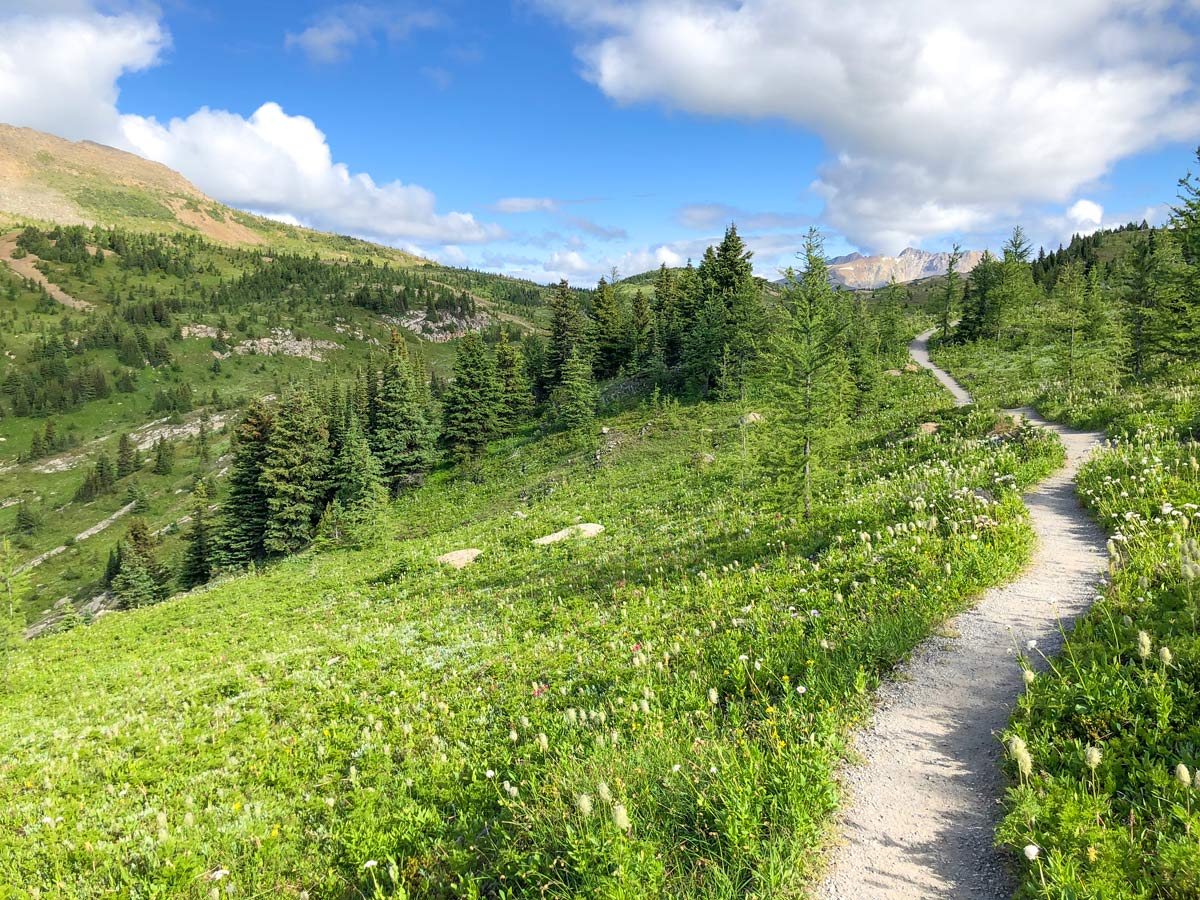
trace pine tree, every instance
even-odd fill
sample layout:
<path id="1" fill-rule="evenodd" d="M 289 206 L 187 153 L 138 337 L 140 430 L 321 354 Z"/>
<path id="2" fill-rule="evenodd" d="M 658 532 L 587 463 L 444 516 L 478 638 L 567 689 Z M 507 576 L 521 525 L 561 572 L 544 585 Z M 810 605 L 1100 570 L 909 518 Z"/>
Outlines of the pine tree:
<path id="1" fill-rule="evenodd" d="M 959 244 L 955 242 L 949 255 L 945 283 L 943 290 L 943 304 L 941 320 L 941 338 L 944 342 L 949 339 L 954 309 L 958 300 L 959 288 L 961 279 L 958 270 L 958 266 L 962 258 L 962 250 Z"/>
<path id="2" fill-rule="evenodd" d="M 15 523 L 15 527 L 18 532 L 25 534 L 32 534 L 36 532 L 42 523 L 41 513 L 26 499 L 22 499 L 18 504 Z"/>
<path id="3" fill-rule="evenodd" d="M 804 518 L 811 518 L 813 471 L 819 451 L 830 444 L 843 424 L 848 407 L 849 376 L 843 347 L 846 322 L 830 284 L 821 235 L 814 227 L 806 236 L 802 252 L 804 268 L 799 275 L 790 268 L 786 271 L 783 297 L 780 309 L 782 323 L 773 347 L 771 381 L 785 419 L 770 437 L 772 445 L 768 453 L 784 482 L 792 480 L 799 469 Z"/>
<path id="4" fill-rule="evenodd" d="M 551 390 L 561 382 L 567 360 L 573 353 L 590 364 L 593 354 L 588 319 L 570 292 L 568 283 L 563 279 L 552 291 L 548 300 L 551 319 L 549 343 L 547 350 L 547 366 L 546 377 L 547 389 Z"/>
<path id="5" fill-rule="evenodd" d="M 320 411 L 311 393 L 294 388 L 281 402 L 267 445 L 260 481 L 266 500 L 267 515 L 263 536 L 263 547 L 268 554 L 285 554 L 299 551 L 311 540 L 316 519 L 323 507 L 328 475 L 328 433 Z"/>
<path id="6" fill-rule="evenodd" d="M 674 273 L 663 262 L 655 279 L 654 294 L 652 306 L 660 349 L 664 365 L 669 368 L 678 367 L 682 357 L 682 343 L 683 339 L 680 318 L 678 283 Z"/>
<path id="7" fill-rule="evenodd" d="M 1164 274 L 1167 287 L 1160 296 L 1155 313 L 1154 333 L 1156 342 L 1163 352 L 1176 359 L 1191 363 L 1200 360 L 1200 178 L 1188 172 L 1179 182 L 1178 205 L 1173 206 L 1168 237 L 1171 263 Z M 1195 156 L 1200 163 L 1200 148 Z"/>
<path id="8" fill-rule="evenodd" d="M 557 426 L 569 431 L 578 431 L 589 427 L 594 421 L 598 399 L 598 390 L 592 378 L 592 372 L 590 364 L 576 352 L 568 357 L 563 370 L 561 382 L 555 390 L 552 398 Z"/>
<path id="9" fill-rule="evenodd" d="M 634 370 L 640 372 L 649 367 L 656 348 L 654 316 L 648 298 L 640 288 L 634 294 L 631 306 L 626 342 L 628 349 L 629 361 Z"/>
<path id="10" fill-rule="evenodd" d="M 495 366 L 478 334 L 467 333 L 459 344 L 453 379 L 448 388 L 443 403 L 444 417 L 443 438 L 453 457 L 460 462 L 479 457 L 490 439 L 499 431 L 501 395 Z"/>
<path id="11" fill-rule="evenodd" d="M 435 434 L 430 417 L 429 402 L 424 390 L 423 382 L 419 382 L 408 355 L 402 344 L 393 344 L 388 360 L 380 376 L 374 402 L 373 425 L 370 436 L 370 445 L 382 464 L 385 479 L 394 492 L 405 483 L 427 471 L 433 463 Z"/>
<path id="12" fill-rule="evenodd" d="M 623 305 L 615 287 L 602 277 L 599 281 L 593 300 L 593 308 L 595 347 L 594 369 L 597 377 L 606 378 L 616 375 L 628 357 Z"/>
<path id="13" fill-rule="evenodd" d="M 111 589 L 122 607 L 128 608 L 148 605 L 162 601 L 168 596 L 169 573 L 156 560 L 157 541 L 142 518 L 130 519 L 125 537 L 118 545 L 118 563 L 117 570 L 111 581 Z"/>
<path id="14" fill-rule="evenodd" d="M 346 430 L 342 448 L 333 465 L 334 498 L 322 519 L 319 531 L 320 537 L 334 543 L 361 546 L 373 543 L 378 534 L 378 520 L 387 497 L 387 489 L 383 481 L 382 466 L 372 453 L 356 417 L 352 418 Z"/>
<path id="15" fill-rule="evenodd" d="M 155 443 L 154 447 L 155 453 L 155 460 L 153 470 L 155 475 L 170 475 L 174 469 L 175 455 L 173 444 L 160 437 Z"/>
<path id="16" fill-rule="evenodd" d="M 208 492 L 202 479 L 197 484 L 193 492 L 192 500 L 191 521 L 185 537 L 186 545 L 185 555 L 180 575 L 180 581 L 185 590 L 206 583 L 212 577 L 212 552 L 208 520 Z"/>
<path id="17" fill-rule="evenodd" d="M 199 424 L 196 439 L 196 454 L 198 459 L 202 462 L 206 463 L 210 460 L 209 427 L 206 418 L 202 418 Z"/>
<path id="18" fill-rule="evenodd" d="M 502 331 L 500 340 L 495 349 L 496 371 L 500 393 L 499 418 L 504 430 L 509 432 L 530 414 L 533 404 L 533 398 L 526 372 L 525 360 L 521 348 L 509 341 L 507 331 Z"/>
<path id="19" fill-rule="evenodd" d="M 726 311 L 726 323 L 724 339 L 732 365 L 731 382 L 724 386 L 725 393 L 731 395 L 756 371 L 761 352 L 768 335 L 769 323 L 761 289 L 754 279 L 751 260 L 753 255 L 738 234 L 735 225 L 731 224 L 716 252 L 716 268 L 713 274 L 717 290 L 724 300 Z"/>
<path id="20" fill-rule="evenodd" d="M 117 450 L 116 473 L 118 479 L 122 479 L 132 474 L 140 468 L 139 454 L 130 434 L 124 432 L 120 437 Z"/>
<path id="21" fill-rule="evenodd" d="M 225 502 L 214 561 L 221 567 L 241 568 L 262 557 L 265 551 L 263 541 L 267 517 L 266 495 L 261 480 L 268 444 L 274 423 L 273 416 L 261 401 L 255 400 L 249 405 L 236 430 L 230 467 L 228 496 Z"/>

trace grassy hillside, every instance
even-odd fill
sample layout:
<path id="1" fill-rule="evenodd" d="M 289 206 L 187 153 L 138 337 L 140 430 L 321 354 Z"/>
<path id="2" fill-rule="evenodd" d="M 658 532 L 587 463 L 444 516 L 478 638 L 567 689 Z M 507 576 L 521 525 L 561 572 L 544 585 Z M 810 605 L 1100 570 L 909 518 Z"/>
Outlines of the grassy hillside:
<path id="1" fill-rule="evenodd" d="M 1021 567 L 1032 540 L 1016 490 L 1058 465 L 1062 450 L 1043 434 L 998 427 L 992 414 L 956 411 L 930 376 L 886 376 L 843 451 L 825 461 L 812 522 L 797 521 L 797 498 L 766 464 L 782 411 L 742 405 L 650 403 L 608 419 L 599 442 L 530 432 L 496 445 L 472 473 L 441 472 L 390 510 L 382 545 L 366 551 L 312 552 L 196 593 L 27 644 L 9 661 L 5 702 L 0 712 L 0 881 L 70 897 L 133 894 L 200 898 L 227 887 L 238 895 L 468 897 L 798 896 L 837 798 L 832 774 L 878 675 L 976 591 Z M 603 524 L 603 534 L 536 547 L 532 540 L 579 522 Z M 461 572 L 435 562 L 437 555 L 467 547 L 484 553 Z"/>
<path id="2" fill-rule="evenodd" d="M 96 596 L 107 556 L 125 527 L 120 521 L 87 538 L 75 539 L 133 502 L 154 530 L 164 529 L 164 557 L 171 563 L 179 552 L 175 523 L 187 513 L 187 493 L 198 476 L 220 481 L 228 464 L 226 426 L 250 398 L 278 395 L 290 381 L 341 379 L 380 356 L 395 328 L 432 371 L 447 376 L 453 363 L 455 338 L 466 329 L 507 330 L 515 337 L 540 329 L 542 288 L 527 282 L 437 267 L 392 267 L 381 255 L 317 262 L 276 249 L 230 247 L 188 234 L 162 234 L 79 228 L 45 232 L 18 245 L 19 230 L 0 237 L 0 353 L 0 534 L 10 534 L 25 563 L 59 547 L 63 550 L 29 571 L 33 588 L 28 603 L 32 619 L 66 596 L 79 603 Z M 143 467 L 102 496 L 82 503 L 72 498 L 102 454 L 112 459 L 121 433 L 131 433 L 142 448 Z M 151 472 L 150 446 L 160 436 L 175 444 L 176 466 L 168 476 Z M 22 500 L 40 519 L 32 531 L 16 528 Z M 58 436 L 56 445 L 32 455 L 35 439 L 50 425 Z M 207 452 L 195 443 L 202 420 L 210 434 Z"/>
<path id="3" fill-rule="evenodd" d="M 278 251 L 313 253 L 334 258 L 385 261 L 393 265 L 424 265 L 427 261 L 410 254 L 357 239 L 295 227 L 233 209 L 208 197 L 173 170 L 135 155 L 89 141 L 73 142 L 34 130 L 0 124 L 0 228 L 24 223 L 114 226 L 133 231 L 160 233 L 169 232 L 198 234 L 220 244 L 270 247 Z"/>

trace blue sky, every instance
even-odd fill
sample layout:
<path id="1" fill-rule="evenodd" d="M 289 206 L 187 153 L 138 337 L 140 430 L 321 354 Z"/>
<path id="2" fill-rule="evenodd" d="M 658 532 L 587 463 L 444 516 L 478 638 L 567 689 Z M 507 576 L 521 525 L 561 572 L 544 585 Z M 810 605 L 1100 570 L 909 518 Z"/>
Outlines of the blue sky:
<path id="1" fill-rule="evenodd" d="M 292 221 L 378 239 L 441 259 L 546 280 L 592 281 L 615 265 L 625 274 L 696 255 L 734 218 L 748 237 L 762 275 L 788 263 L 809 223 L 823 228 L 830 253 L 998 244 L 1016 221 L 1049 246 L 1078 231 L 1145 216 L 1160 222 L 1200 138 L 1195 42 L 1198 2 L 1067 0 L 1056 6 L 1017 0 L 998 15 L 990 4 L 913 0 L 899 16 L 868 0 L 519 0 L 269 4 L 166 2 L 161 7 L 71 0 L 0 0 L 0 120 L 122 146 L 173 166 L 218 199 Z"/>

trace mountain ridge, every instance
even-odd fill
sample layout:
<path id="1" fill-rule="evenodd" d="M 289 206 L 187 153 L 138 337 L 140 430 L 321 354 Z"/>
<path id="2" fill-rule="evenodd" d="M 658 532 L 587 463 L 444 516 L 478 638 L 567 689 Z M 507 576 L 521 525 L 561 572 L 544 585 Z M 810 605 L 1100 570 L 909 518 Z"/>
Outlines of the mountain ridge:
<path id="1" fill-rule="evenodd" d="M 834 282 L 850 289 L 872 289 L 884 286 L 894 279 L 898 284 L 946 274 L 950 254 L 945 252 L 932 252 L 908 247 L 895 256 L 877 255 L 869 256 L 856 252 L 833 258 L 828 261 L 830 276 Z M 984 251 L 964 250 L 957 269 L 962 275 L 972 270 L 982 258 Z"/>

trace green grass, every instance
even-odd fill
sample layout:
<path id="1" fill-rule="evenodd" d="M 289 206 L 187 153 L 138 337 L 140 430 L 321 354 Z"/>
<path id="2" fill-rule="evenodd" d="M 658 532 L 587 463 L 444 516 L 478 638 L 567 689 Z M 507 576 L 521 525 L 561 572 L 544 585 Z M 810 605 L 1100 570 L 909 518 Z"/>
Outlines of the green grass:
<path id="1" fill-rule="evenodd" d="M 781 413 L 763 405 L 745 454 L 735 405 L 639 407 L 608 420 L 603 456 L 565 436 L 522 436 L 496 445 L 474 473 L 440 472 L 391 508 L 382 545 L 363 551 L 313 552 L 150 608 L 106 616 L 92 625 L 22 646 L 11 661 L 0 717 L 0 883 L 0 895 L 204 897 L 231 884 L 237 896 L 581 897 L 797 897 L 812 874 L 837 795 L 832 774 L 882 672 L 979 590 L 1020 569 L 1033 540 L 1017 490 L 1060 465 L 1063 451 L 1052 438 L 1031 430 L 993 441 L 991 414 L 953 410 L 932 379 L 923 374 L 885 380 L 882 408 L 865 413 L 843 458 L 829 460 L 812 523 L 796 521 L 796 503 L 768 480 L 756 459 Z M 535 548 L 531 540 L 580 520 L 604 524 L 600 537 Z M 436 564 L 436 555 L 465 546 L 485 553 L 460 573 Z M 942 421 L 938 435 L 917 435 L 916 422 Z"/>

